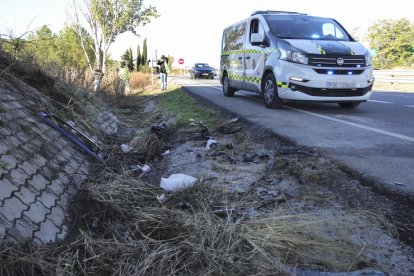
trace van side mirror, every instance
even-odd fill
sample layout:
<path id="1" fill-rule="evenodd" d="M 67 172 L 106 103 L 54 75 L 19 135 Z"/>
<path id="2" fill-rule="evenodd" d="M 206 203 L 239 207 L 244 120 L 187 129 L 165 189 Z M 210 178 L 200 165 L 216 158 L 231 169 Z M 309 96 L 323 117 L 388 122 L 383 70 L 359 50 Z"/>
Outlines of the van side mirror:
<path id="1" fill-rule="evenodd" d="M 254 33 L 252 34 L 251 35 L 251 44 L 254 45 L 258 45 L 265 44 L 265 35 L 263 34 L 258 33 Z"/>

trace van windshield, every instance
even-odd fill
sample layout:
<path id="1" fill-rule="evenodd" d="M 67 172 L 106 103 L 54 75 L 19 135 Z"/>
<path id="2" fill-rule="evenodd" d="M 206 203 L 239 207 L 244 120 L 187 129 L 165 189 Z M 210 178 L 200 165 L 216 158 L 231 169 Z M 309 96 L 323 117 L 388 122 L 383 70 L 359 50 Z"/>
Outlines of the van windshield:
<path id="1" fill-rule="evenodd" d="M 350 41 L 351 39 L 343 28 L 332 19 L 303 15 L 266 15 L 265 18 L 272 32 L 278 37 L 288 39 L 304 39 L 325 40 L 346 41 Z"/>

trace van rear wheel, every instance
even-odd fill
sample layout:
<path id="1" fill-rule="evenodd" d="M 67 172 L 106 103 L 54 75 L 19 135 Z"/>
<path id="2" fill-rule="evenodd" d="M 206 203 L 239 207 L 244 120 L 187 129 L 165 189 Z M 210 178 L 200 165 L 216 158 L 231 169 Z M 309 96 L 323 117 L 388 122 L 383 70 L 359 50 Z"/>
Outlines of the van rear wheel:
<path id="1" fill-rule="evenodd" d="M 277 83 L 276 85 L 276 80 L 273 74 L 267 74 L 264 79 L 262 83 L 262 96 L 266 107 L 269 108 L 276 108 L 278 109 L 282 107 L 283 103 L 283 101 L 279 98 L 278 94 Z"/>
<path id="2" fill-rule="evenodd" d="M 229 83 L 229 79 L 228 79 L 227 75 L 224 75 L 223 80 L 223 94 L 227 97 L 233 97 L 235 93 L 236 90 L 234 88 L 230 87 Z"/>

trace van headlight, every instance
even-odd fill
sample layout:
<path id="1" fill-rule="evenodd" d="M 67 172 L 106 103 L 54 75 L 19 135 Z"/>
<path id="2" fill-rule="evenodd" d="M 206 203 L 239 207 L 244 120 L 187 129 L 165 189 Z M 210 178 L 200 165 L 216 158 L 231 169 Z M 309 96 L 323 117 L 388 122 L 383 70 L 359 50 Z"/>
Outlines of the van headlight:
<path id="1" fill-rule="evenodd" d="M 365 58 L 366 66 L 370 66 L 372 63 L 372 57 L 369 51 L 367 50 L 365 53 Z"/>
<path id="2" fill-rule="evenodd" d="M 281 54 L 281 59 L 291 62 L 299 63 L 304 64 L 308 64 L 308 58 L 304 52 L 296 48 L 289 45 L 284 44 L 280 44 L 279 46 Z"/>

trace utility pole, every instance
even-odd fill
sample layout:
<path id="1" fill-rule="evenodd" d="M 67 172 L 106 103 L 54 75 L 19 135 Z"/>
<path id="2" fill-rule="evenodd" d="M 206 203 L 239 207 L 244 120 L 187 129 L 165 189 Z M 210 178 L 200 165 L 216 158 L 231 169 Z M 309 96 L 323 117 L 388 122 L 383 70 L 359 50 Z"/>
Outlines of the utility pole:
<path id="1" fill-rule="evenodd" d="M 155 62 L 156 65 L 158 61 L 157 54 L 157 49 L 155 49 L 155 60 L 156 64 Z M 154 80 L 153 71 L 153 63 L 151 64 L 152 66 L 151 65 L 152 79 L 152 85 L 153 83 L 153 78 Z M 154 61 L 154 57 L 152 60 Z"/>
<path id="2" fill-rule="evenodd" d="M 153 59 L 152 57 L 151 62 L 151 74 L 152 86 L 154 82 L 153 65 L 154 57 Z"/>

